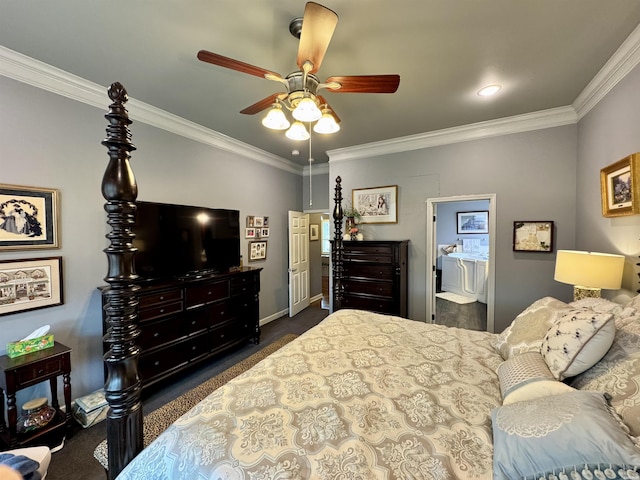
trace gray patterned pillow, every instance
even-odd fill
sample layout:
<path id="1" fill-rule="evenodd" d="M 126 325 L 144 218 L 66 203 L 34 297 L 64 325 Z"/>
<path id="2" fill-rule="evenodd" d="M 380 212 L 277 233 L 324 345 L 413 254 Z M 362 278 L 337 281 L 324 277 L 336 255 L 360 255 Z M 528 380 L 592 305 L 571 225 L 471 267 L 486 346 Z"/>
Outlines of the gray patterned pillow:
<path id="1" fill-rule="evenodd" d="M 540 478 L 535 475 L 541 472 L 581 469 L 587 464 L 623 465 L 640 467 L 640 449 L 636 448 L 619 420 L 610 409 L 601 393 L 576 391 L 529 401 L 519 402 L 497 408 L 492 411 L 494 446 L 494 479 Z"/>
<path id="2" fill-rule="evenodd" d="M 565 310 L 560 314 L 543 339 L 540 351 L 551 371 L 557 380 L 563 380 L 581 373 L 593 366 L 605 355 L 611 346 L 615 335 L 615 326 L 612 313 L 597 313 L 590 309 L 583 308 Z"/>
<path id="3" fill-rule="evenodd" d="M 575 389 L 555 379 L 540 352 L 525 352 L 511 357 L 500 365 L 497 370 L 503 399 L 503 406 L 520 401 L 531 400 L 545 396 L 566 393 Z"/>
<path id="4" fill-rule="evenodd" d="M 634 317 L 629 317 L 623 326 L 618 328 L 612 346 L 603 359 L 588 370 L 572 379 L 569 384 L 575 388 L 582 390 L 598 391 L 609 394 L 611 405 L 629 428 L 632 435 L 640 437 L 640 313 Z"/>
<path id="5" fill-rule="evenodd" d="M 543 339 L 549 328 L 554 322 L 558 314 L 569 307 L 569 305 L 552 297 L 545 297 L 538 300 L 532 304 L 515 318 L 512 323 L 498 336 L 495 347 L 506 361 L 512 355 L 529 351 L 539 351 Z"/>
<path id="6" fill-rule="evenodd" d="M 573 308 L 588 308 L 599 313 L 609 313 L 613 314 L 614 320 L 617 324 L 624 322 L 630 317 L 634 316 L 637 312 L 637 308 L 633 307 L 630 302 L 625 306 L 604 298 L 586 298 L 568 303 Z"/>

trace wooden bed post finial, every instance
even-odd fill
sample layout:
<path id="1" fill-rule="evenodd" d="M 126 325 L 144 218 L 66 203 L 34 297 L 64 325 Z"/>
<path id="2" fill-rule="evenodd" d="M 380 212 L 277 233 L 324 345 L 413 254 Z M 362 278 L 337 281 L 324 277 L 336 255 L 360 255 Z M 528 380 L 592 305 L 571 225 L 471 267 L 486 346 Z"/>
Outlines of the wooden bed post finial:
<path id="1" fill-rule="evenodd" d="M 108 468 L 108 479 L 114 479 L 143 448 L 143 421 L 141 401 L 141 381 L 138 374 L 138 359 L 140 350 L 135 341 L 140 333 L 138 326 L 138 299 L 136 294 L 139 289 L 133 282 L 137 277 L 134 266 L 135 249 L 132 243 L 134 236 L 132 228 L 135 223 L 136 201 L 138 191 L 134 175 L 129 162 L 129 152 L 135 150 L 128 127 L 132 122 L 124 105 L 128 99 L 126 89 L 119 83 L 113 83 L 107 92 L 112 102 L 105 117 L 108 121 L 107 138 L 101 142 L 107 148 L 110 159 L 102 180 L 102 195 L 107 201 L 104 207 L 111 230 L 106 236 L 110 243 L 104 251 L 108 260 L 108 273 L 104 280 L 110 285 L 103 291 L 107 332 L 103 339 L 109 346 L 108 352 L 103 356 L 108 376 L 105 383 L 105 396 L 110 406 L 107 417 Z"/>
<path id="2" fill-rule="evenodd" d="M 334 238 L 332 255 L 333 271 L 333 311 L 341 310 L 341 307 L 344 289 L 342 284 L 343 270 L 343 250 L 342 227 L 343 214 L 342 201 L 342 193 L 341 178 L 339 175 L 336 179 L 333 216 L 334 220 Z"/>

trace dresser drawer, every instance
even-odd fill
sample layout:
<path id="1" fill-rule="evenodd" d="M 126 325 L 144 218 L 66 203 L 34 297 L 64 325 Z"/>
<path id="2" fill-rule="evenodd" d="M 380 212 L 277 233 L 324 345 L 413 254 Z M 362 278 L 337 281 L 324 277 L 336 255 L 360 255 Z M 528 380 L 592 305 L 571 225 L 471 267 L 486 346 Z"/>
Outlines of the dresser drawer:
<path id="1" fill-rule="evenodd" d="M 188 362 L 208 353 L 208 341 L 207 334 L 203 334 L 155 351 L 140 356 L 139 363 L 139 371 L 143 381 L 158 377 L 188 363 Z"/>
<path id="2" fill-rule="evenodd" d="M 343 308 L 361 309 L 371 311 L 382 313 L 395 313 L 396 308 L 392 299 L 377 298 L 371 297 L 362 297 L 355 295 L 345 294 L 343 298 L 342 305 Z"/>
<path id="3" fill-rule="evenodd" d="M 394 291 L 393 284 L 389 282 L 360 281 L 348 279 L 344 279 L 343 282 L 345 293 L 360 293 L 392 298 Z"/>
<path id="4" fill-rule="evenodd" d="M 137 341 L 138 344 L 143 351 L 169 343 L 178 339 L 187 334 L 180 331 L 178 319 L 173 318 L 162 321 L 154 322 L 141 326 L 141 333 Z"/>
<path id="5" fill-rule="evenodd" d="M 238 320 L 221 325 L 211 330 L 210 334 L 212 350 L 216 350 L 230 343 L 236 342 L 241 339 L 249 337 L 255 333 L 255 323 L 248 319 L 242 322 Z"/>
<path id="6" fill-rule="evenodd" d="M 186 289 L 186 308 L 191 308 L 214 301 L 224 299 L 229 297 L 229 281 L 225 280 L 225 281 L 210 283 L 202 285 L 191 286 Z"/>
<path id="7" fill-rule="evenodd" d="M 356 243 L 350 243 L 344 246 L 344 255 L 363 255 L 374 256 L 378 255 L 389 256 L 393 256 L 394 250 L 393 246 L 389 245 L 372 245 Z"/>
<path id="8" fill-rule="evenodd" d="M 182 301 L 182 288 L 173 290 L 141 295 L 139 299 L 139 308 L 143 309 L 160 304 L 171 302 Z"/>
<path id="9" fill-rule="evenodd" d="M 32 366 L 19 369 L 17 376 L 17 384 L 22 387 L 42 381 L 55 374 L 62 375 L 63 371 L 63 358 L 58 356 L 58 357 L 49 359 Z"/>
<path id="10" fill-rule="evenodd" d="M 139 314 L 139 320 L 142 322 L 150 321 L 156 319 L 164 317 L 181 312 L 183 308 L 182 300 L 178 300 L 170 303 L 162 304 L 142 309 L 140 309 Z"/>
<path id="11" fill-rule="evenodd" d="M 374 265 L 356 264 L 352 263 L 344 265 L 343 276 L 345 277 L 366 278 L 384 280 L 393 281 L 395 267 L 390 265 Z"/>
<path id="12" fill-rule="evenodd" d="M 227 322 L 234 317 L 236 312 L 235 306 L 232 301 L 227 300 L 227 301 L 220 302 L 209 306 L 209 324 L 213 327 L 221 323 Z"/>

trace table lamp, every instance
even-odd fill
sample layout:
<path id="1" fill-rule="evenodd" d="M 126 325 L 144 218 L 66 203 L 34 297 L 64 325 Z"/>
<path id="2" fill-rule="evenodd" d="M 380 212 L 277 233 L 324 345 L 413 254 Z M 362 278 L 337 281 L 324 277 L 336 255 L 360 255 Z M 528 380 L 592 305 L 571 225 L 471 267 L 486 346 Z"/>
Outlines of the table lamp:
<path id="1" fill-rule="evenodd" d="M 584 298 L 600 298 L 602 289 L 620 289 L 622 280 L 625 257 L 621 255 L 565 250 L 558 250 L 556 258 L 554 280 L 563 283 L 574 285 L 574 301 Z"/>

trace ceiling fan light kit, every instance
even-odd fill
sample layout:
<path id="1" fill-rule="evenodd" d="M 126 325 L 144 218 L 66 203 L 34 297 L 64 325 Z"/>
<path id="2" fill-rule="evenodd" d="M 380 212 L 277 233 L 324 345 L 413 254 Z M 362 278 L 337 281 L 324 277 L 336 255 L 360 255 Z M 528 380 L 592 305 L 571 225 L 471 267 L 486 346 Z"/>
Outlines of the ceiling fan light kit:
<path id="1" fill-rule="evenodd" d="M 337 13 L 315 2 L 308 2 L 305 7 L 304 17 L 291 20 L 289 28 L 292 35 L 299 39 L 298 53 L 296 63 L 300 70 L 290 74 L 285 78 L 274 72 L 214 53 L 202 49 L 197 56 L 198 60 L 281 83 L 286 87 L 286 92 L 273 94 L 244 109 L 240 113 L 252 115 L 271 107 L 262 123 L 265 127 L 278 130 L 286 130 L 286 137 L 296 140 L 307 140 L 310 134 L 301 122 L 317 122 L 313 130 L 318 133 L 329 134 L 340 131 L 339 118 L 323 97 L 317 94 L 318 90 L 325 89 L 337 93 L 394 93 L 398 88 L 400 79 L 399 75 L 336 76 L 328 78 L 325 83 L 320 83 L 315 74 L 319 69 L 338 21 Z M 290 111 L 296 121 L 290 124 L 283 110 L 283 106 Z"/>

